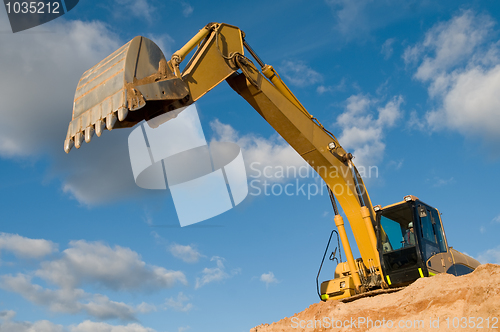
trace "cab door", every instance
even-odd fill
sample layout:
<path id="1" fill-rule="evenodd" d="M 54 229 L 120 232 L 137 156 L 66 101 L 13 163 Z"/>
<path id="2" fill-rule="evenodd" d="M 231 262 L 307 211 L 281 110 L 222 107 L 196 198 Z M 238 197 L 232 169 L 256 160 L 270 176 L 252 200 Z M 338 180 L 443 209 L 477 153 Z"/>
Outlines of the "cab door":
<path id="1" fill-rule="evenodd" d="M 445 272 L 451 264 L 447 250 L 440 218 L 437 210 L 421 203 L 417 205 L 417 210 L 419 225 L 417 232 L 422 253 L 422 257 L 428 269 L 438 272 Z"/>

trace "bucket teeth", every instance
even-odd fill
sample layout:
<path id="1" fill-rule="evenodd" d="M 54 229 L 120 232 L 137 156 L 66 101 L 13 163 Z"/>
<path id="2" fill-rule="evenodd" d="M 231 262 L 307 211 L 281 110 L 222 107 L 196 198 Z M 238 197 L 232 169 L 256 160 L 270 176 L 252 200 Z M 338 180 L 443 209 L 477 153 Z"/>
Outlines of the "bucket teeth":
<path id="1" fill-rule="evenodd" d="M 125 107 L 123 107 L 118 110 L 118 117 L 119 121 L 124 121 L 128 114 L 128 109 Z"/>
<path id="2" fill-rule="evenodd" d="M 168 107 L 173 104 L 178 107 L 192 101 L 189 87 L 177 70 L 177 76 L 172 65 L 168 62 L 160 48 L 151 40 L 141 36 L 137 36 L 91 68 L 84 72 L 80 78 L 74 95 L 72 116 L 66 133 L 64 145 L 65 150 L 70 150 L 72 145 L 79 148 L 84 140 L 88 142 L 94 139 L 93 133 L 100 137 L 105 129 L 110 130 L 121 128 L 130 128 L 144 120 L 164 111 L 169 111 Z"/>
<path id="3" fill-rule="evenodd" d="M 64 151 L 68 154 L 74 145 L 74 143 L 73 139 L 67 139 L 66 141 L 65 139 L 64 147 Z"/>
<path id="4" fill-rule="evenodd" d="M 90 126 L 85 129 L 85 142 L 89 144 L 94 134 L 94 127 L 92 126 Z"/>
<path id="5" fill-rule="evenodd" d="M 77 149 L 79 149 L 81 146 L 82 141 L 83 143 L 83 137 L 82 132 L 78 132 L 75 136 L 74 144 Z"/>
<path id="6" fill-rule="evenodd" d="M 113 113 L 111 113 L 107 115 L 106 120 L 106 128 L 110 131 L 112 130 L 115 124 L 117 119 L 115 114 Z"/>
<path id="7" fill-rule="evenodd" d="M 97 121 L 95 125 L 95 132 L 98 137 L 100 137 L 104 128 L 105 125 L 103 120 L 101 119 Z"/>

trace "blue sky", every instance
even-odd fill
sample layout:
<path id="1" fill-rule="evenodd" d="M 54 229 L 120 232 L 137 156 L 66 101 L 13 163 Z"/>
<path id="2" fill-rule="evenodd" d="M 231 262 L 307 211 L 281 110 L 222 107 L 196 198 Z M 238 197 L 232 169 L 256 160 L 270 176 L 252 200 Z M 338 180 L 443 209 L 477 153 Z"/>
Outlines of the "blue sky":
<path id="1" fill-rule="evenodd" d="M 483 262 L 500 263 L 500 210 L 498 203 L 500 140 L 500 6 L 493 1 L 377 1 L 357 0 L 246 2 L 223 1 L 211 3 L 203 1 L 115 0 L 104 2 L 82 0 L 71 12 L 47 24 L 12 35 L 5 12 L 0 9 L 0 118 L 0 331 L 138 332 L 241 331 L 290 316 L 316 302 L 315 278 L 330 231 L 335 227 L 328 195 L 295 193 L 291 195 L 257 194 L 255 187 L 238 207 L 202 223 L 181 229 L 169 191 L 153 192 L 138 188 L 133 180 L 127 148 L 128 129 L 107 132 L 67 156 L 62 149 L 77 83 L 82 73 L 138 34 L 152 39 L 162 48 L 167 58 L 208 22 L 225 22 L 242 28 L 250 45 L 265 62 L 274 66 L 305 107 L 338 137 L 343 146 L 354 154 L 357 167 L 375 167 L 379 171 L 364 175 L 373 204 L 388 205 L 411 193 L 441 211 L 449 244 Z M 223 83 L 196 103 L 207 141 L 231 140 L 241 146 L 250 181 L 268 181 L 269 185 L 313 188 L 321 182 L 315 177 L 260 177 L 250 168 L 251 162 L 275 171 L 286 165 L 300 167 L 303 161 L 244 100 Z M 321 280 L 332 276 L 333 266 L 326 267 Z"/>

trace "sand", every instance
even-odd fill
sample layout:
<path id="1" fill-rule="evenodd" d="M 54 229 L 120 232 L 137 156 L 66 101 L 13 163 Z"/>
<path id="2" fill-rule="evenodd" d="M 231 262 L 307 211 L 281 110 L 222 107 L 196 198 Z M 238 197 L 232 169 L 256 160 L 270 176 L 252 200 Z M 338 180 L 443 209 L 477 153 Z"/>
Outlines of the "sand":
<path id="1" fill-rule="evenodd" d="M 280 332 L 359 331 L 482 331 L 500 331 L 500 265 L 485 264 L 478 267 L 473 273 L 458 277 L 447 274 L 440 274 L 433 277 L 419 279 L 409 286 L 399 292 L 379 295 L 369 298 L 362 298 L 349 303 L 342 303 L 338 301 L 327 301 L 313 304 L 303 311 L 292 316 L 271 324 L 264 324 L 251 329 L 250 332 Z"/>

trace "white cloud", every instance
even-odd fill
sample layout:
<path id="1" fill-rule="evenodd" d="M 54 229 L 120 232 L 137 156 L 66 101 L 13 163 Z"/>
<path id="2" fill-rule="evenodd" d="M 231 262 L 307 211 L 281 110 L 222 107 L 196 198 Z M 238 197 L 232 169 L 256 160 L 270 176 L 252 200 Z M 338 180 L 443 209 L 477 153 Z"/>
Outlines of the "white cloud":
<path id="1" fill-rule="evenodd" d="M 427 125 L 427 122 L 423 119 L 419 118 L 418 113 L 417 111 L 413 110 L 410 113 L 410 117 L 406 125 L 409 129 L 414 129 L 422 131 L 426 129 Z"/>
<path id="2" fill-rule="evenodd" d="M 183 8 L 182 12 L 184 17 L 188 17 L 193 13 L 194 9 L 188 2 L 182 1 L 181 2 L 182 8 Z"/>
<path id="3" fill-rule="evenodd" d="M 5 311 L 0 311 L 0 320 L 9 320 L 13 318 L 16 314 L 16 312 L 12 310 L 3 310 Z"/>
<path id="4" fill-rule="evenodd" d="M 500 125 L 500 114 L 498 110 L 500 107 L 500 99 L 497 92 L 500 87 L 500 62 L 499 65 L 489 69 L 478 67 L 472 68 L 465 71 L 460 74 L 456 73 L 449 77 L 452 82 L 452 87 L 442 95 L 442 108 L 436 111 L 430 112 L 426 115 L 427 121 L 435 128 L 440 128 L 443 124 L 449 128 L 457 130 L 466 135 L 478 135 L 488 140 L 492 139 L 498 141 L 500 138 L 500 133 L 498 129 Z"/>
<path id="5" fill-rule="evenodd" d="M 453 177 L 451 177 L 447 179 L 439 178 L 440 177 L 435 177 L 431 180 L 427 180 L 432 183 L 433 187 L 439 187 L 455 183 L 455 181 Z"/>
<path id="6" fill-rule="evenodd" d="M 404 163 L 404 160 L 400 160 L 396 161 L 394 160 L 392 160 L 387 163 L 388 166 L 395 169 L 396 170 L 400 170 Z"/>
<path id="7" fill-rule="evenodd" d="M 499 223 L 500 223 L 500 215 L 496 216 L 495 218 L 493 218 L 492 222 Z"/>
<path id="8" fill-rule="evenodd" d="M 111 134 L 106 131 L 100 138 L 94 137 L 93 142 L 68 155 L 63 152 L 63 144 L 71 117 L 73 101 L 76 86 L 82 74 L 124 44 L 104 23 L 97 21 L 88 22 L 78 21 L 68 21 L 60 18 L 42 26 L 31 29 L 29 33 L 3 34 L 0 52 L 0 97 L 2 101 L 0 129 L 0 157 L 19 159 L 19 157 L 32 159 L 47 155 L 51 157 L 52 163 L 47 172 L 49 178 L 61 179 L 63 191 L 85 204 L 101 204 L 129 195 L 141 196 L 146 192 L 137 187 L 133 178 L 128 154 L 127 141 L 128 130 L 124 129 L 115 131 Z M 0 11 L 0 30 L 9 30 L 8 21 L 5 11 Z M 51 33 L 36 33 L 38 30 Z"/>
<path id="9" fill-rule="evenodd" d="M 142 218 L 142 219 L 146 224 L 150 226 L 153 225 L 153 219 L 148 211 L 145 211 L 145 215 Z M 155 238 L 159 237 L 158 233 L 154 231 L 151 232 L 151 233 Z"/>
<path id="10" fill-rule="evenodd" d="M 457 131 L 467 137 L 478 137 L 496 152 L 498 148 L 496 143 L 500 140 L 500 133 L 498 129 L 500 125 L 500 98 L 498 92 L 500 88 L 500 44 L 495 40 L 491 40 L 493 35 L 492 31 L 494 23 L 489 16 L 477 14 L 471 11 L 465 11 L 446 22 L 437 24 L 427 32 L 424 41 L 407 49 L 405 53 L 405 60 L 409 64 L 418 64 L 414 77 L 428 85 L 429 96 L 436 102 L 433 110 L 429 111 L 420 119 L 413 114 L 413 122 L 422 129 L 431 130 L 439 130 L 446 128 Z"/>
<path id="11" fill-rule="evenodd" d="M 105 133 L 100 137 L 95 137 L 91 143 L 82 147 L 79 151 L 73 151 L 69 154 L 56 157 L 56 164 L 51 171 L 53 177 L 65 174 L 62 188 L 64 193 L 85 205 L 97 205 L 118 200 L 119 198 L 135 196 L 138 200 L 145 195 L 163 194 L 142 190 L 135 184 L 132 172 L 126 143 L 129 132 L 126 128 L 118 130 L 113 130 L 113 133 Z"/>
<path id="12" fill-rule="evenodd" d="M 174 243 L 169 248 L 169 250 L 173 256 L 183 260 L 184 262 L 189 263 L 195 263 L 199 261 L 199 257 L 200 258 L 204 256 L 193 247 L 194 246 L 186 245 L 186 246 Z"/>
<path id="13" fill-rule="evenodd" d="M 459 64 L 471 56 L 484 41 L 491 29 L 493 23 L 489 17 L 485 16 L 476 16 L 470 11 L 465 11 L 460 16 L 456 16 L 447 22 L 437 24 L 427 32 L 424 40 L 421 44 L 408 48 L 416 51 L 408 51 L 409 54 L 425 54 L 423 57 L 415 75 L 417 79 L 424 81 L 430 80 L 445 71 Z"/>
<path id="14" fill-rule="evenodd" d="M 426 11 L 435 10 L 436 6 L 432 2 L 426 1 L 413 2 L 392 0 L 375 1 L 371 0 L 325 0 L 325 3 L 331 8 L 334 18 L 334 24 L 337 31 L 342 36 L 348 39 L 366 39 L 373 31 L 387 26 L 394 22 L 406 19 L 411 16 L 418 17 L 421 8 L 426 7 Z"/>
<path id="15" fill-rule="evenodd" d="M 158 289 L 171 287 L 177 283 L 187 284 L 186 276 L 181 272 L 168 270 L 162 267 L 149 265 L 142 261 L 139 254 L 128 248 L 117 246 L 112 248 L 102 243 L 81 241 L 70 241 L 70 248 L 63 251 L 61 259 L 43 262 L 40 269 L 35 274 L 63 288 L 71 288 L 85 283 L 98 285 L 115 290 Z"/>
<path id="16" fill-rule="evenodd" d="M 232 142 L 236 143 L 241 147 L 248 175 L 251 179 L 262 178 L 270 182 L 284 182 L 288 180 L 286 172 L 280 175 L 279 171 L 288 167 L 292 169 L 299 169 L 302 167 L 309 169 L 308 165 L 290 145 L 280 137 L 276 135 L 268 139 L 251 134 L 245 135 L 241 135 L 229 125 L 221 123 L 218 119 L 210 123 L 215 135 L 212 141 L 228 142 Z M 294 174 L 290 171 L 289 174 Z"/>
<path id="17" fill-rule="evenodd" d="M 224 280 L 229 278 L 239 273 L 239 269 L 234 269 L 229 273 L 227 272 L 223 262 L 225 258 L 215 256 L 210 259 L 216 262 L 216 267 L 212 268 L 204 268 L 202 271 L 202 278 L 196 278 L 195 290 L 207 284 Z"/>
<path id="18" fill-rule="evenodd" d="M 176 311 L 185 312 L 190 311 L 193 307 L 192 303 L 186 303 L 189 301 L 189 297 L 188 297 L 181 292 L 180 291 L 176 298 L 171 297 L 171 298 L 166 299 L 165 303 L 165 307 L 168 309 L 172 309 Z"/>
<path id="19" fill-rule="evenodd" d="M 381 48 L 381 54 L 384 55 L 384 59 L 388 60 L 392 55 L 393 53 L 393 48 L 392 46 L 395 41 L 395 39 L 393 38 L 388 38 L 383 44 Z"/>
<path id="20" fill-rule="evenodd" d="M 184 332 L 190 329 L 190 326 L 186 326 L 184 327 L 180 327 L 178 328 L 178 332 Z"/>
<path id="21" fill-rule="evenodd" d="M 0 233 L 0 251 L 9 251 L 13 253 L 18 257 L 31 258 L 40 258 L 47 255 L 57 251 L 57 244 L 47 240 L 41 239 L 32 239 L 21 236 L 16 234 Z"/>
<path id="22" fill-rule="evenodd" d="M 403 53 L 402 57 L 404 61 L 407 66 L 410 64 L 417 62 L 421 53 L 421 49 L 420 45 L 416 45 L 418 46 L 413 46 L 407 47 Z"/>
<path id="23" fill-rule="evenodd" d="M 154 305 L 143 302 L 135 307 L 129 304 L 113 301 L 104 295 L 88 293 L 77 287 L 86 286 L 95 286 L 111 290 L 140 291 L 158 290 L 171 287 L 178 283 L 187 284 L 186 276 L 181 272 L 168 270 L 162 267 L 146 264 L 137 253 L 129 249 L 118 246 L 112 248 L 102 243 L 96 242 L 88 242 L 82 240 L 70 242 L 70 247 L 62 252 L 60 258 L 49 261 L 42 262 L 40 268 L 30 275 L 19 273 L 15 275 L 6 275 L 0 276 L 0 287 L 5 290 L 17 293 L 29 301 L 37 305 L 48 307 L 50 311 L 74 314 L 85 313 L 100 320 L 115 319 L 126 321 L 135 321 L 137 313 L 146 313 L 157 310 Z M 57 286 L 57 289 L 45 288 L 32 282 L 34 275 Z"/>
<path id="24" fill-rule="evenodd" d="M 267 287 L 271 284 L 280 282 L 275 278 L 275 277 L 274 273 L 270 271 L 271 272 L 265 273 L 263 273 L 260 277 L 260 281 L 266 284 L 266 288 Z"/>
<path id="25" fill-rule="evenodd" d="M 0 331 L 3 332 L 157 332 L 153 329 L 144 327 L 137 323 L 133 323 L 126 325 L 112 325 L 100 322 L 94 322 L 87 320 L 77 325 L 73 325 L 66 327 L 58 325 L 46 320 L 35 321 L 34 323 L 25 321 L 21 322 L 12 320 L 16 313 L 13 311 L 2 311 L 0 314 Z"/>
<path id="26" fill-rule="evenodd" d="M 92 301 L 82 304 L 82 308 L 87 314 L 100 320 L 114 319 L 118 318 L 124 321 L 130 321 L 137 320 L 135 316 L 136 312 L 135 308 L 132 307 L 124 303 L 120 302 L 111 301 L 108 297 L 98 294 L 94 294 Z"/>
<path id="27" fill-rule="evenodd" d="M 19 294 L 29 301 L 37 305 L 46 306 L 53 312 L 57 312 L 75 314 L 82 312 L 101 320 L 108 319 L 120 319 L 125 321 L 136 320 L 135 315 L 136 310 L 130 306 L 120 302 L 111 301 L 108 297 L 98 294 L 91 294 L 87 293 L 81 289 L 65 288 L 54 290 L 42 287 L 31 282 L 31 277 L 24 274 L 17 274 L 16 276 L 8 275 L 4 275 L 0 277 L 0 287 L 6 290 L 14 292 Z"/>
<path id="28" fill-rule="evenodd" d="M 28 156 L 46 152 L 61 153 L 68 123 L 71 119 L 72 101 L 77 83 L 83 72 L 93 66 L 120 46 L 115 35 L 108 30 L 105 24 L 98 22 L 67 21 L 59 19 L 40 27 L 35 27 L 29 31 L 48 30 L 54 33 L 31 33 L 5 34 L 2 38 L 3 46 L 0 51 L 2 77 L 0 81 L 0 95 L 4 102 L 1 112 L 3 120 L 0 125 L 0 156 Z M 3 11 L 0 14 L 0 29 L 8 30 L 8 20 Z"/>
<path id="29" fill-rule="evenodd" d="M 78 301 L 84 298 L 86 295 L 84 291 L 79 289 L 72 289 L 56 290 L 46 289 L 38 285 L 32 284 L 30 276 L 23 274 L 17 274 L 16 276 L 8 275 L 4 275 L 0 277 L 0 287 L 6 290 L 14 292 L 19 294 L 29 301 L 38 305 L 49 306 L 49 310 L 56 312 L 75 313 L 81 310 L 81 308 Z"/>
<path id="30" fill-rule="evenodd" d="M 356 159 L 354 161 L 358 167 L 363 166 L 366 168 L 373 166 L 381 159 L 385 150 L 384 135 L 386 129 L 394 126 L 397 120 L 401 117 L 402 111 L 400 107 L 403 102 L 403 96 L 395 96 L 383 106 L 376 107 L 378 113 L 376 119 L 374 116 L 375 112 L 370 109 L 380 102 L 365 95 L 358 94 L 347 98 L 346 111 L 337 117 L 337 124 L 343 129 L 338 138 L 345 149 L 351 150 Z"/>
<path id="31" fill-rule="evenodd" d="M 487 263 L 500 264 L 500 246 L 495 247 L 497 248 L 493 248 L 485 251 L 481 253 L 477 256 L 477 260 L 481 262 L 483 264 Z"/>
<path id="32" fill-rule="evenodd" d="M 117 6 L 114 8 L 120 13 L 127 13 L 127 15 L 131 15 L 144 20 L 148 21 L 152 21 L 152 14 L 156 11 L 155 7 L 150 4 L 147 0 L 115 0 Z"/>
<path id="33" fill-rule="evenodd" d="M 153 329 L 144 327 L 141 325 L 136 323 L 132 323 L 127 325 L 111 325 L 106 323 L 100 322 L 93 322 L 87 320 L 75 326 L 71 326 L 69 329 L 69 332 L 157 332 Z"/>
<path id="34" fill-rule="evenodd" d="M 282 62 L 280 68 L 280 72 L 291 84 L 299 87 L 303 87 L 315 84 L 321 82 L 323 79 L 321 75 L 301 61 L 296 61 L 286 60 Z"/>
<path id="35" fill-rule="evenodd" d="M 366 8 L 370 2 L 370 0 L 349 1 L 347 0 L 326 0 L 325 2 L 332 8 L 336 21 L 336 29 L 346 36 L 365 35 L 370 29 L 369 22 L 367 19 L 367 13 Z"/>
<path id="36" fill-rule="evenodd" d="M 316 90 L 318 94 L 322 94 L 328 92 L 333 91 L 333 88 L 329 86 L 325 86 L 321 85 L 317 87 L 317 90 Z"/>
<path id="37" fill-rule="evenodd" d="M 157 310 L 156 306 L 148 303 L 142 302 L 141 304 L 137 305 L 137 312 L 143 313 L 156 312 Z"/>
<path id="38" fill-rule="evenodd" d="M 338 91 L 344 91 L 346 86 L 346 82 L 345 78 L 342 78 L 340 82 L 336 85 L 332 86 L 328 86 L 320 85 L 317 87 L 316 92 L 319 94 L 330 93 Z"/>
<path id="39" fill-rule="evenodd" d="M 0 322 L 0 331 L 3 332 L 65 332 L 65 331 L 62 325 L 57 325 L 51 322 L 44 320 L 37 321 L 33 323 L 29 322 L 15 322 L 9 320 Z"/>

